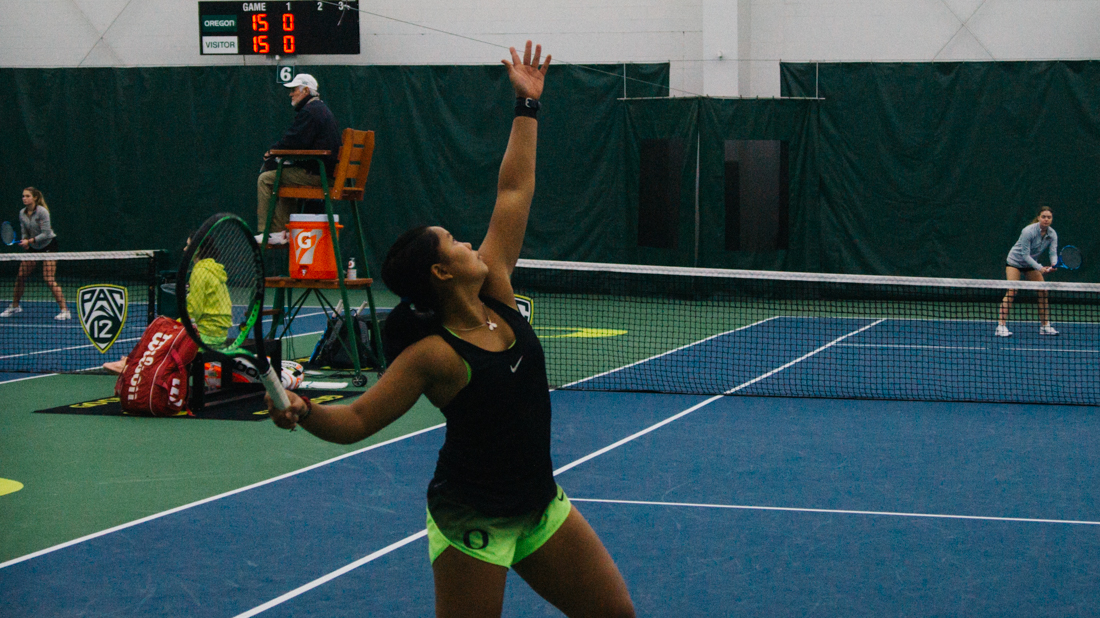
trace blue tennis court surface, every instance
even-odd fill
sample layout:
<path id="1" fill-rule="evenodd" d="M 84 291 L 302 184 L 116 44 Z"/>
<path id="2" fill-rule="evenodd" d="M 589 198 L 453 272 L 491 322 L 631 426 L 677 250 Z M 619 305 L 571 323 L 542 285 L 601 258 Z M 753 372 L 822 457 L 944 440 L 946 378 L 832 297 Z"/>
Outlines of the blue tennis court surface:
<path id="1" fill-rule="evenodd" d="M 1100 419 L 1089 406 L 972 404 L 555 391 L 552 451 L 559 481 L 617 560 L 641 616 L 809 615 L 1093 615 L 1100 595 L 1100 500 Z M 444 432 L 436 427 L 253 486 L 0 565 L 0 616 L 248 616 L 433 615 L 433 588 L 424 535 L 424 494 Z M 825 364 L 832 372 L 868 370 L 848 367 L 880 346 L 895 345 L 918 325 L 837 319 L 795 357 L 768 359 L 749 369 L 707 366 L 708 354 L 699 354 L 700 371 L 724 372 L 723 386 L 765 389 L 791 371 L 812 371 L 822 353 L 842 354 Z M 1033 343 L 1070 347 L 1088 334 L 1080 325 L 1049 341 L 983 339 L 984 354 L 1011 359 Z M 561 615 L 511 575 L 504 616 Z M 699 344 L 720 345 L 723 339 L 778 336 L 774 319 Z M 596 380 L 662 363 L 661 356 Z M 958 336 L 948 325 L 937 324 L 948 340 Z M 695 354 L 694 345 L 675 354 Z"/>
<path id="2" fill-rule="evenodd" d="M 1100 584 L 1100 506 L 1092 496 L 1100 481 L 1099 425 L 1093 411 L 1084 407 L 923 404 L 770 398 L 555 392 L 556 421 L 553 451 L 560 481 L 606 543 L 629 584 L 640 615 L 1083 615 L 1092 610 Z M 432 583 L 423 536 L 424 492 L 444 432 L 435 429 L 0 568 L 4 616 L 151 615 L 235 616 L 263 608 L 271 616 L 432 615 Z M 555 616 L 555 611 L 517 580 L 510 582 L 505 616 Z M 594 457 L 584 458 L 649 428 L 653 429 Z"/>
<path id="3" fill-rule="evenodd" d="M 63 321 L 53 320 L 57 306 L 55 302 L 46 310 L 37 308 L 0 320 L 0 341 L 5 341 L 0 353 L 0 382 L 25 378 L 32 374 L 81 371 L 100 368 L 104 362 L 117 360 L 127 355 L 140 340 L 147 325 L 144 319 L 149 306 L 144 303 L 131 303 L 129 307 L 130 316 L 118 337 L 106 351 L 101 352 L 89 339 L 74 312 L 72 319 Z M 323 332 L 326 325 L 326 315 L 318 308 L 307 307 L 296 317 L 287 336 L 303 336 Z M 269 320 L 264 320 L 265 333 L 270 324 Z M 305 350 L 306 356 L 312 350 Z"/>
<path id="4" fill-rule="evenodd" d="M 127 305 L 128 319 L 107 353 L 101 353 L 88 337 L 73 307 L 70 307 L 72 318 L 61 321 L 53 319 L 60 309 L 54 301 L 23 301 L 23 313 L 0 319 L 0 340 L 5 342 L 0 354 L 0 367 L 15 372 L 75 371 L 92 367 L 90 360 L 102 355 L 105 360 L 114 360 L 125 355 L 140 338 L 147 323 L 148 304 L 144 302 L 132 302 Z"/>
<path id="5" fill-rule="evenodd" d="M 1049 403 L 1078 404 L 1091 398 L 1100 375 L 1100 324 L 1083 323 L 1057 324 L 1060 336 L 1040 336 L 1037 323 L 1009 323 L 1015 334 L 1007 338 L 994 336 L 996 322 L 865 318 L 776 317 L 725 333 L 636 364 L 569 385 L 571 389 L 610 391 L 643 390 L 662 376 L 677 375 L 678 381 L 663 381 L 671 392 L 847 398 Z M 692 367 L 691 375 L 684 376 L 683 367 Z M 904 382 L 888 378 L 903 375 Z M 1043 389 L 1036 388 L 1041 375 Z"/>

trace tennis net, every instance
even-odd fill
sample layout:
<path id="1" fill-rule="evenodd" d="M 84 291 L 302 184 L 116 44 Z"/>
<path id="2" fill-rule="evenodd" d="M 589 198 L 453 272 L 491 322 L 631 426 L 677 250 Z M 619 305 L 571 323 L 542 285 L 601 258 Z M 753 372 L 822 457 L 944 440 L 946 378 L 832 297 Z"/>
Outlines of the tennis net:
<path id="1" fill-rule="evenodd" d="M 35 253 L 0 254 L 0 372 L 22 372 L 41 373 L 74 372 L 99 368 L 103 362 L 127 355 L 156 314 L 156 275 L 157 251 L 121 251 L 114 252 Z M 68 317 L 62 314 L 58 293 L 63 298 L 69 313 Z M 20 297 L 18 305 L 14 303 L 17 292 Z"/>
<path id="2" fill-rule="evenodd" d="M 681 268 L 521 260 L 512 277 L 522 310 L 528 312 L 546 353 L 550 386 L 558 389 L 908 400 L 1041 403 L 1100 405 L 1100 285 L 1069 283 L 889 277 Z M 1012 336 L 996 335 L 1002 304 L 1008 288 L 1015 290 L 1006 325 Z M 1041 314 L 1047 312 L 1054 334 L 1040 334 Z"/>

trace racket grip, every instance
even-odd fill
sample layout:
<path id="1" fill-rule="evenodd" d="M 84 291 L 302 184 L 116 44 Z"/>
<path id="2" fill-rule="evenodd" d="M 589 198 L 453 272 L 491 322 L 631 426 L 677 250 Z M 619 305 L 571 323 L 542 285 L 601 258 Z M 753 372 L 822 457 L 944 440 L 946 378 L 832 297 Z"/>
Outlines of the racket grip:
<path id="1" fill-rule="evenodd" d="M 279 410 L 287 410 L 290 406 L 289 399 L 279 377 L 276 373 L 273 367 L 269 365 L 267 370 L 262 377 L 262 381 L 268 394 L 271 398 L 275 406 Z"/>

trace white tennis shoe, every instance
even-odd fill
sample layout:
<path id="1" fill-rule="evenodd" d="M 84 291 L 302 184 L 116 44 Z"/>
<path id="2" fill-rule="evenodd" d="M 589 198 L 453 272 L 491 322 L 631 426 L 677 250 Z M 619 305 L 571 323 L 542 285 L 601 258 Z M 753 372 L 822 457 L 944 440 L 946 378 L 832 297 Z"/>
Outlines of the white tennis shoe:
<path id="1" fill-rule="evenodd" d="M 10 306 L 2 312 L 0 312 L 0 318 L 6 318 L 23 311 L 20 306 Z"/>
<path id="2" fill-rule="evenodd" d="M 1008 337 L 1012 336 L 1012 332 L 1008 330 L 1007 325 L 998 325 L 995 332 L 996 336 L 1001 337 Z"/>
<path id="3" fill-rule="evenodd" d="M 71 312 L 67 309 L 62 311 L 54 317 L 55 320 L 62 321 L 71 319 Z"/>
<path id="4" fill-rule="evenodd" d="M 289 243 L 288 233 L 285 231 L 271 233 L 268 238 L 268 245 L 270 246 L 285 245 Z M 256 243 L 263 243 L 263 234 L 255 235 Z"/>
<path id="5" fill-rule="evenodd" d="M 1050 336 L 1059 335 L 1059 331 L 1058 331 L 1048 324 L 1046 325 L 1042 325 L 1039 330 L 1040 335 L 1048 335 Z"/>

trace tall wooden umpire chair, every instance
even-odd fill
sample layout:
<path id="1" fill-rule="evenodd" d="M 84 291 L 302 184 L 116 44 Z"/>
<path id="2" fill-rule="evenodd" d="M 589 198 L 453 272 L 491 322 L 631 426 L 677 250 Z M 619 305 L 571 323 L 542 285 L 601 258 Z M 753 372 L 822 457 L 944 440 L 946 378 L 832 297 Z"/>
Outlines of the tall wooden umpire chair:
<path id="1" fill-rule="evenodd" d="M 324 201 L 337 267 L 337 280 L 303 280 L 286 277 L 265 277 L 265 286 L 276 290 L 272 313 L 271 336 L 274 336 L 277 324 L 282 323 L 284 336 L 308 295 L 314 292 L 322 306 L 327 306 L 320 289 L 339 289 L 341 297 L 347 334 L 346 350 L 354 368 L 353 383 L 357 386 L 366 385 L 366 379 L 362 372 L 357 322 L 348 298 L 348 288 L 366 290 L 370 313 L 371 340 L 380 343 L 371 352 L 376 360 L 379 372 L 384 369 L 385 360 L 380 348 L 381 336 L 366 257 L 366 244 L 357 203 L 362 200 L 375 144 L 374 131 L 360 131 L 348 128 L 343 131 L 341 149 L 331 188 L 323 158 L 332 153 L 326 150 L 272 150 L 271 154 L 279 158 L 261 249 L 266 251 L 268 235 L 278 198 L 316 199 Z M 351 201 L 351 213 L 360 249 L 358 272 L 364 273 L 366 278 L 345 279 L 345 263 L 337 237 L 333 205 L 336 200 Z M 284 162 L 310 159 L 318 161 L 322 186 L 280 186 Z M 290 289 L 306 290 L 296 304 L 290 296 Z"/>

